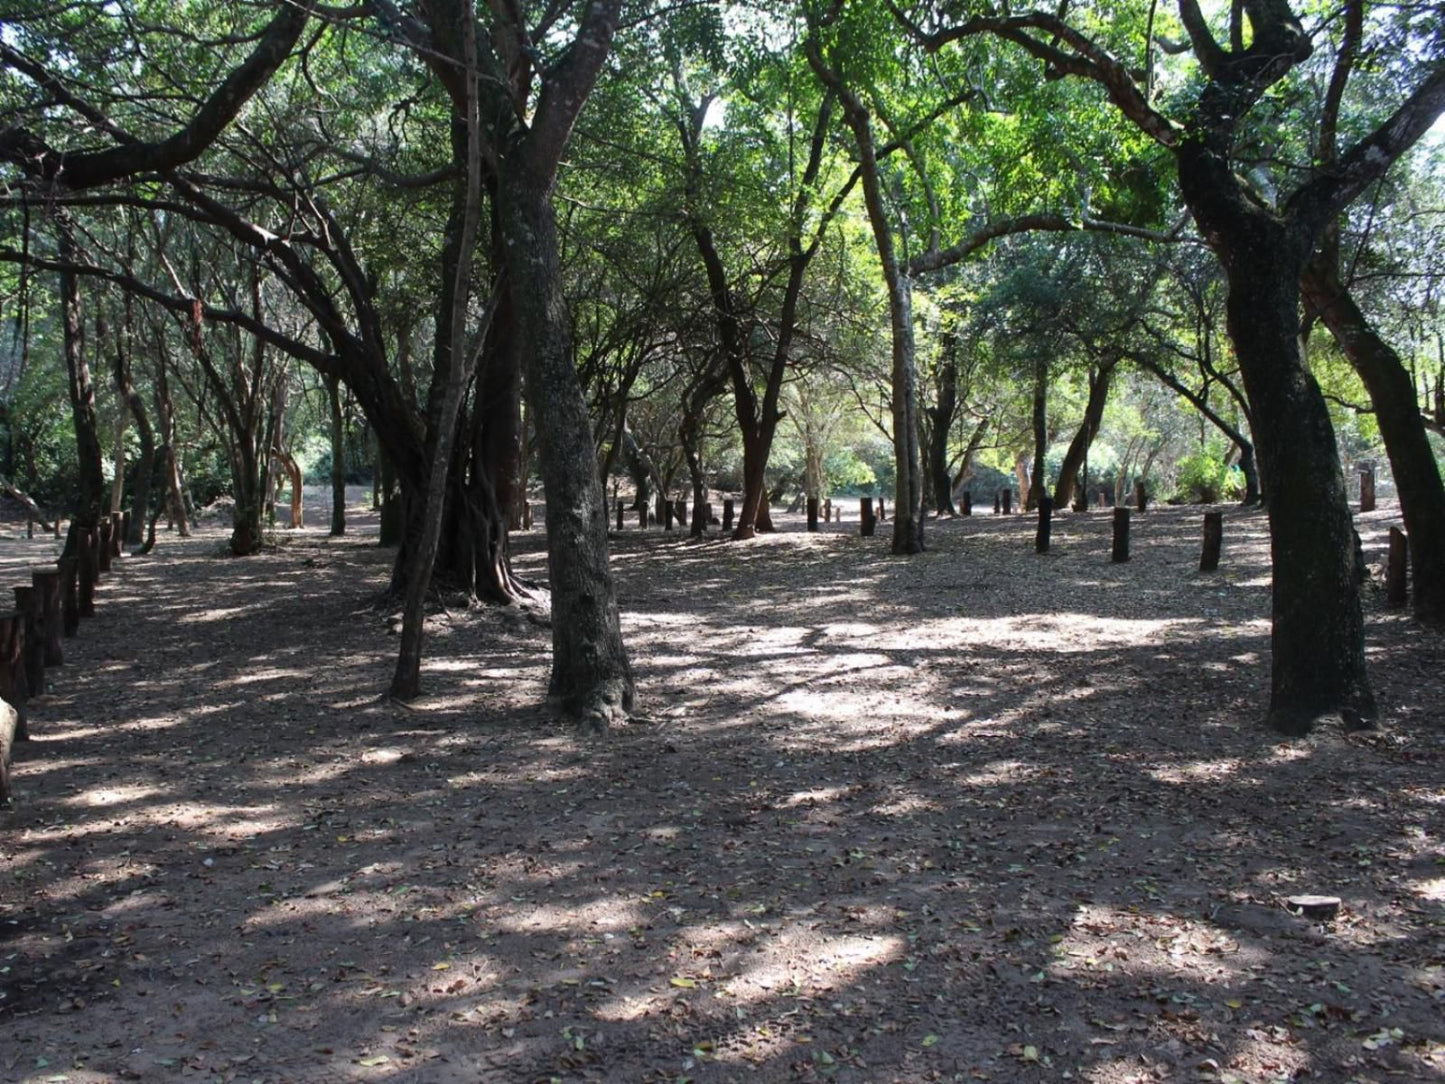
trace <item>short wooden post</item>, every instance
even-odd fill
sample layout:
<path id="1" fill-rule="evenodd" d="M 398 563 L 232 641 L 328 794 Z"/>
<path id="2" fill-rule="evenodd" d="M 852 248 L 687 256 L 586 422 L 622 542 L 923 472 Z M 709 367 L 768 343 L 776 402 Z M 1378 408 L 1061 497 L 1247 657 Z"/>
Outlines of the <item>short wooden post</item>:
<path id="1" fill-rule="evenodd" d="M 624 529 L 624 505 L 622 501 L 614 496 L 616 516 L 616 530 L 620 532 Z"/>
<path id="2" fill-rule="evenodd" d="M 810 533 L 819 531 L 819 500 L 815 497 L 809 497 L 807 500 L 807 529 Z"/>
<path id="3" fill-rule="evenodd" d="M 679 499 L 674 502 L 674 517 L 679 528 L 686 526 L 688 522 L 686 508 L 687 510 L 687 503 L 685 499 Z"/>
<path id="4" fill-rule="evenodd" d="M 1200 572 L 1209 572 L 1218 569 L 1221 554 L 1223 533 L 1223 513 L 1218 511 L 1204 513 L 1203 528 L 1203 545 L 1200 566 Z"/>
<path id="5" fill-rule="evenodd" d="M 671 525 L 670 520 L 670 503 L 667 499 L 664 494 L 659 494 L 655 500 L 655 508 L 653 514 L 653 521 L 660 525 L 665 523 L 670 530 Z"/>
<path id="6" fill-rule="evenodd" d="M 1399 527 L 1391 527 L 1389 533 L 1389 541 L 1386 576 L 1386 600 L 1388 605 L 1392 607 L 1404 606 L 1407 597 L 1408 537 Z"/>
<path id="7" fill-rule="evenodd" d="M 125 510 L 122 514 L 122 527 L 120 540 L 117 544 L 118 546 L 122 545 L 130 539 L 130 530 L 132 515 L 132 510 Z"/>
<path id="8" fill-rule="evenodd" d="M 995 493 L 994 508 L 994 514 L 997 515 L 1001 514 L 1001 490 Z"/>
<path id="9" fill-rule="evenodd" d="M 0 698 L 14 707 L 19 717 L 14 736 L 16 742 L 29 740 L 27 723 L 28 715 L 28 692 L 24 666 L 24 615 L 17 612 L 0 614 Z"/>
<path id="10" fill-rule="evenodd" d="M 1118 507 L 1114 509 L 1113 525 L 1112 560 L 1115 564 L 1126 562 L 1130 559 L 1129 547 L 1130 509 L 1126 507 Z"/>
<path id="11" fill-rule="evenodd" d="M 673 530 L 674 526 L 675 505 L 672 501 L 664 499 L 661 502 L 662 508 L 661 517 L 664 522 L 664 526 L 665 530 L 669 531 Z"/>
<path id="12" fill-rule="evenodd" d="M 99 573 L 106 573 L 111 570 L 112 562 L 112 545 L 111 541 L 113 532 L 112 522 L 109 516 L 102 516 L 97 524 L 96 541 L 97 567 Z"/>
<path id="13" fill-rule="evenodd" d="M 701 537 L 705 535 L 710 515 L 710 506 L 700 501 L 694 501 L 692 513 L 690 534 L 694 537 Z"/>
<path id="14" fill-rule="evenodd" d="M 1045 554 L 1049 551 L 1051 540 L 1051 521 L 1053 509 L 1053 498 L 1045 496 L 1040 498 L 1038 508 L 1038 522 L 1035 546 L 1037 554 Z"/>
<path id="15" fill-rule="evenodd" d="M 823 513 L 822 518 L 824 523 L 832 523 L 832 503 L 831 498 L 826 498 L 823 504 Z"/>
<path id="16" fill-rule="evenodd" d="M 872 499 L 868 497 L 861 497 L 860 502 L 860 537 L 872 537 L 875 531 L 876 523 Z"/>
<path id="17" fill-rule="evenodd" d="M 728 532 L 732 530 L 734 521 L 735 511 L 735 501 L 731 498 L 725 498 L 723 502 L 723 518 L 721 528 L 722 532 Z"/>
<path id="18" fill-rule="evenodd" d="M 32 582 L 38 602 L 41 627 L 40 635 L 44 645 L 43 666 L 63 666 L 63 654 L 61 641 L 62 627 L 62 570 L 58 565 L 56 568 L 32 569 Z"/>
<path id="19" fill-rule="evenodd" d="M 877 499 L 877 519 L 885 523 L 887 518 L 884 499 L 881 495 Z"/>
<path id="20" fill-rule="evenodd" d="M 91 528 L 79 528 L 77 534 L 79 558 L 79 581 L 78 612 L 81 617 L 95 616 L 94 596 L 98 577 L 98 557 L 95 541 L 96 531 Z"/>
<path id="21" fill-rule="evenodd" d="M 971 491 L 965 491 L 962 498 L 963 502 L 963 509 L 962 514 L 965 516 L 972 516 L 972 506 L 973 500 Z"/>
<path id="22" fill-rule="evenodd" d="M 121 558 L 124 554 L 123 545 L 126 536 L 124 522 L 124 515 L 119 512 L 112 512 L 110 518 L 111 531 L 110 538 L 111 558 Z"/>
<path id="23" fill-rule="evenodd" d="M 1148 494 L 1146 483 L 1141 479 L 1136 482 L 1136 503 L 1138 511 L 1143 514 L 1147 509 Z"/>
<path id="24" fill-rule="evenodd" d="M 59 560 L 58 564 L 62 595 L 63 633 L 65 637 L 73 637 L 77 633 L 79 625 L 79 560 L 75 557 L 66 557 Z"/>
<path id="25" fill-rule="evenodd" d="M 524 501 L 522 505 L 522 530 L 531 530 L 533 526 L 533 514 L 531 502 Z"/>
<path id="26" fill-rule="evenodd" d="M 34 522 L 33 517 L 27 515 L 26 535 L 27 539 L 34 539 Z"/>
<path id="27" fill-rule="evenodd" d="M 43 695 L 46 645 L 44 622 L 40 594 L 34 584 L 14 587 L 17 611 L 24 616 L 24 669 L 26 689 L 29 696 L 33 697 Z"/>
<path id="28" fill-rule="evenodd" d="M 649 512 L 648 507 L 644 504 L 638 508 L 638 516 L 639 528 L 644 530 L 648 527 L 649 517 Z"/>
<path id="29" fill-rule="evenodd" d="M 1010 488 L 1006 488 L 1000 491 L 1001 505 L 1001 514 L 1006 515 L 1011 514 L 1012 496 L 1012 492 Z"/>
<path id="30" fill-rule="evenodd" d="M 1376 508 L 1375 477 L 1372 469 L 1361 469 L 1360 474 L 1360 513 L 1373 512 Z"/>

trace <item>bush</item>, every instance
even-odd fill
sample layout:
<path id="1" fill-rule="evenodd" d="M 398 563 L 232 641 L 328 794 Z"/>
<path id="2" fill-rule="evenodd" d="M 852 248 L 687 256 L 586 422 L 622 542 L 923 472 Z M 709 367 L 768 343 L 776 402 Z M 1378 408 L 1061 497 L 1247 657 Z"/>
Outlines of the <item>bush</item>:
<path id="1" fill-rule="evenodd" d="M 1181 459 L 1177 465 L 1176 488 L 1172 500 L 1181 503 L 1216 503 L 1228 497 L 1235 497 L 1243 492 L 1243 476 L 1237 467 L 1227 466 L 1217 448 L 1211 446 L 1199 452 Z"/>

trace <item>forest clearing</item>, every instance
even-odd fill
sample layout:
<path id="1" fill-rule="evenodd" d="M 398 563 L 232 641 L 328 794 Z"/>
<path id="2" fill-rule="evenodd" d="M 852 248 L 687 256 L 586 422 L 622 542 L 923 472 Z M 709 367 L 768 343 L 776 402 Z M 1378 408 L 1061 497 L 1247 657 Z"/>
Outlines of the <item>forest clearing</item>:
<path id="1" fill-rule="evenodd" d="M 120 561 L 31 713 L 32 742 L 16 748 L 16 803 L 0 817 L 0 1079 L 20 1081 L 515 1081 L 1445 1080 L 1445 858 L 1442 854 L 1442 642 L 1366 590 L 1367 648 L 1382 712 L 1379 730 L 1349 733 L 1328 723 L 1287 744 L 1264 728 L 1269 578 L 1264 514 L 1229 508 L 1220 571 L 1198 572 L 1200 510 L 1158 507 L 1136 518 L 1132 561 L 1110 563 L 1107 513 L 1061 515 L 1047 556 L 1033 553 L 1033 517 L 984 515 L 930 523 L 930 551 L 904 561 L 848 524 L 809 535 L 797 517 L 777 516 L 780 531 L 746 544 L 627 529 L 612 536 L 613 563 L 639 689 L 637 717 L 596 741 L 545 710 L 548 632 L 537 609 L 450 606 L 429 620 L 423 697 L 406 706 L 382 696 L 395 642 L 382 594 L 391 558 L 370 538 L 278 531 L 279 545 L 242 561 L 226 558 L 219 527 Z M 512 535 L 518 575 L 546 580 L 541 531 Z M 1368 562 L 1380 564 L 1393 508 L 1357 517 Z M 1340 897 L 1333 920 L 1291 914 L 1285 901 L 1303 893 Z"/>

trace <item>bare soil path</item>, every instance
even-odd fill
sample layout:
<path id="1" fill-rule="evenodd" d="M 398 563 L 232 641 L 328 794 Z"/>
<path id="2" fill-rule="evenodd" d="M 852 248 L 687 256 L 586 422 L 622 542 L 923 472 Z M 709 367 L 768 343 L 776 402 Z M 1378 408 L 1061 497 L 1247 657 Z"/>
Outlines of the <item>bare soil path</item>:
<path id="1" fill-rule="evenodd" d="M 1199 510 L 1158 509 L 1136 518 L 1132 562 L 1109 564 L 1107 515 L 1059 516 L 1051 554 L 1036 557 L 1026 519 L 985 516 L 930 525 L 930 553 L 901 561 L 848 524 L 811 536 L 782 516 L 785 532 L 744 545 L 624 531 L 613 546 L 645 718 L 599 742 L 579 741 L 544 708 L 548 635 L 539 614 L 453 607 L 430 623 L 424 699 L 406 708 L 383 700 L 396 646 L 379 596 L 390 558 L 370 540 L 299 531 L 256 559 L 226 560 L 219 528 L 120 563 L 33 714 L 34 741 L 18 751 L 15 806 L 0 812 L 0 1081 L 476 1082 L 1445 1080 L 1445 643 L 1369 598 L 1369 642 L 1383 729 L 1356 737 L 1327 726 L 1307 742 L 1279 743 L 1260 728 L 1267 679 L 1268 579 L 1262 516 L 1228 510 L 1222 570 L 1198 574 Z M 1332 922 L 1291 915 L 1283 901 L 1308 891 L 1342 898 Z M 545 579 L 541 536 L 516 536 L 521 574 Z M 1388 510 L 1359 519 L 1370 561 L 1382 561 Z M 0 544 L 0 566 L 38 559 L 10 526 Z"/>

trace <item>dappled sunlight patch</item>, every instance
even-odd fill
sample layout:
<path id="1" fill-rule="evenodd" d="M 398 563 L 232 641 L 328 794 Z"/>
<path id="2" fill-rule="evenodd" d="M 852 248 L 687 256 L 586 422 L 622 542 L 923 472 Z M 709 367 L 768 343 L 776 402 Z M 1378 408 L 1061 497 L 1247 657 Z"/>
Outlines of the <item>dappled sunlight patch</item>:
<path id="1" fill-rule="evenodd" d="M 954 780 L 955 785 L 974 787 L 991 787 L 1024 783 L 1039 778 L 1041 771 L 1039 767 L 1020 760 L 1006 759 L 991 762 L 970 773 L 957 776 Z"/>
<path id="2" fill-rule="evenodd" d="M 928 813 L 939 813 L 944 811 L 943 803 L 917 795 L 899 795 L 890 799 L 870 806 L 868 812 L 873 816 L 906 818 Z"/>
<path id="3" fill-rule="evenodd" d="M 1416 893 L 1423 899 L 1430 902 L 1445 903 L 1445 875 L 1412 882 Z"/>
<path id="4" fill-rule="evenodd" d="M 252 605 L 248 606 L 229 607 L 194 610 L 177 615 L 174 620 L 180 625 L 201 624 L 208 624 L 228 621 L 260 613 L 260 607 Z"/>
<path id="5" fill-rule="evenodd" d="M 64 805 L 94 808 L 103 808 L 126 803 L 138 803 L 165 793 L 156 786 L 135 784 L 131 785 L 117 784 L 110 784 L 91 789 L 73 797 L 60 801 Z"/>
<path id="6" fill-rule="evenodd" d="M 624 932 L 648 920 L 636 903 L 617 898 L 601 898 L 588 902 L 580 902 L 572 906 L 542 903 L 529 903 L 496 920 L 494 926 L 497 931 L 513 933 L 535 933 L 539 931 L 580 936 L 587 933 Z"/>
<path id="7" fill-rule="evenodd" d="M 846 796 L 848 788 L 839 786 L 829 786 L 798 790 L 779 799 L 775 804 L 782 808 L 804 807 L 809 808 L 826 803 L 835 803 Z"/>
<path id="8" fill-rule="evenodd" d="M 1213 760 L 1198 760 L 1176 765 L 1163 765 L 1147 769 L 1147 774 L 1158 782 L 1174 784 L 1189 784 L 1221 781 L 1236 775 L 1244 765 L 1241 760 L 1232 757 Z M 1235 783 L 1257 784 L 1257 780 L 1236 780 Z"/>

